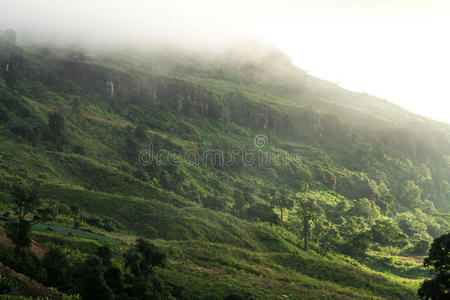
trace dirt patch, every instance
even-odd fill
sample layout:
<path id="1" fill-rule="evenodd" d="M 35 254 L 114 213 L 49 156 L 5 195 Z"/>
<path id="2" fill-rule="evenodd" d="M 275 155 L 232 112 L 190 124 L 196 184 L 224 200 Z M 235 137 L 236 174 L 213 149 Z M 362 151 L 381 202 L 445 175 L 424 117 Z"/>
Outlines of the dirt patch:
<path id="1" fill-rule="evenodd" d="M 423 258 L 415 257 L 405 257 L 399 256 L 398 259 L 405 261 L 406 261 L 419 264 L 423 264 L 424 259 Z"/>

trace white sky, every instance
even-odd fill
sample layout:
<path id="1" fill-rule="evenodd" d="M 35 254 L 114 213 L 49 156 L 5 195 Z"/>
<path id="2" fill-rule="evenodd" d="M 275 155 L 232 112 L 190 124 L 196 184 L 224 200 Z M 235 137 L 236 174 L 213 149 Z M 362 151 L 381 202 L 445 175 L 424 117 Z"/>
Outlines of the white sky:
<path id="1" fill-rule="evenodd" d="M 295 64 L 313 75 L 339 84 L 343 87 L 356 91 L 362 91 L 394 102 L 411 111 L 450 124 L 450 0 L 230 0 L 224 1 L 206 0 L 38 0 L 0 0 L 0 28 L 12 27 L 25 36 L 29 33 L 37 34 L 52 32 L 60 39 L 81 40 L 88 37 L 95 40 L 162 38 L 173 40 L 193 41 L 197 44 L 225 43 L 230 40 L 251 37 L 258 37 L 273 43 L 290 56 Z"/>

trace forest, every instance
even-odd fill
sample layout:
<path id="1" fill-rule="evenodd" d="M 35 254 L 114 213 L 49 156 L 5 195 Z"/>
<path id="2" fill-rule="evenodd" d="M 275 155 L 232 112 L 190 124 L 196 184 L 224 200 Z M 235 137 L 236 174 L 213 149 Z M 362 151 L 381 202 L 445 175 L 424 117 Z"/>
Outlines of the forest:
<path id="1" fill-rule="evenodd" d="M 366 94 L 347 91 L 334 84 L 311 76 L 294 66 L 286 55 L 276 49 L 267 49 L 267 55 L 257 59 L 237 57 L 232 51 L 207 56 L 181 49 L 152 49 L 144 53 L 127 49 L 92 53 L 81 47 L 31 46 L 17 45 L 15 32 L 9 29 L 0 36 L 0 291 L 8 299 L 189 299 L 445 299 L 450 296 L 450 125 L 418 116 L 386 101 Z M 260 157 L 272 158 L 261 163 Z"/>

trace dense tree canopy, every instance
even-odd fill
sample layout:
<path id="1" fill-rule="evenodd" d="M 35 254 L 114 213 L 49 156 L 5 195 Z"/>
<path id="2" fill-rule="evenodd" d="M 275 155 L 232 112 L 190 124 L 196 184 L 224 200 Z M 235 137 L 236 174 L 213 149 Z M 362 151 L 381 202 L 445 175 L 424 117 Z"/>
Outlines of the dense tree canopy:
<path id="1" fill-rule="evenodd" d="M 432 272 L 433 278 L 422 283 L 421 287 L 418 292 L 420 296 L 425 299 L 437 300 L 440 299 L 448 299 L 450 296 L 450 232 L 434 240 L 429 251 L 429 256 L 424 260 L 424 265 L 432 268 Z"/>

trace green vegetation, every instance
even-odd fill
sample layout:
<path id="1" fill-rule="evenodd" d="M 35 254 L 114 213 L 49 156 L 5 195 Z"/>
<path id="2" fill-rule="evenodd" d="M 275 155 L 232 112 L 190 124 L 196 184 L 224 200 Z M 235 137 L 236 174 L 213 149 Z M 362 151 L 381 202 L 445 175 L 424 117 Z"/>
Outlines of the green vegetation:
<path id="1" fill-rule="evenodd" d="M 6 244 L 0 248 L 0 262 L 46 286 L 56 287 L 68 295 L 79 295 L 87 299 L 148 296 L 194 299 L 249 299 L 285 297 L 295 299 L 414 299 L 432 264 L 421 265 L 421 257 L 427 255 L 432 240 L 450 231 L 450 178 L 450 125 L 421 118 L 387 102 L 367 95 L 350 92 L 306 74 L 292 65 L 282 53 L 269 49 L 267 57 L 259 59 L 238 59 L 231 54 L 217 54 L 206 57 L 174 49 L 139 53 L 131 51 L 97 53 L 93 60 L 60 48 L 20 47 L 11 41 L 1 40 L 0 45 L 0 204 L 7 235 L 17 248 L 15 254 Z M 21 293 L 27 296 L 46 296 L 29 293 Z"/>
<path id="2" fill-rule="evenodd" d="M 424 282 L 419 289 L 419 294 L 422 298 L 429 299 L 445 299 L 450 297 L 450 233 L 449 233 L 434 240 L 427 258 L 425 259 L 424 264 L 426 266 L 432 267 L 433 278 Z"/>

